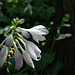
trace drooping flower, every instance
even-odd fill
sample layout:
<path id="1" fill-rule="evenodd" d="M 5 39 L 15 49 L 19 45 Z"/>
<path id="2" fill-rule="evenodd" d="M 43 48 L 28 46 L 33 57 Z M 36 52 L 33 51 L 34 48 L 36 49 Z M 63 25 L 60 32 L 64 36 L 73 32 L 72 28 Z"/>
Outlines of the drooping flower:
<path id="1" fill-rule="evenodd" d="M 4 64 L 6 59 L 7 59 L 8 51 L 8 49 L 5 45 L 0 52 L 0 67 Z"/>
<path id="2" fill-rule="evenodd" d="M 7 38 L 5 44 L 7 47 L 11 47 L 11 46 L 13 43 L 13 37 L 11 33 Z"/>
<path id="3" fill-rule="evenodd" d="M 22 47 L 18 41 L 18 44 L 22 52 L 23 56 L 24 59 L 27 64 L 33 68 L 35 68 L 34 64 L 30 56 Z"/>
<path id="4" fill-rule="evenodd" d="M 17 47 L 14 41 L 13 42 L 15 50 L 14 57 L 16 64 L 15 62 L 15 67 L 18 71 L 23 65 L 23 59 L 22 55 L 17 48 Z"/>
<path id="5" fill-rule="evenodd" d="M 38 26 L 33 27 L 29 29 L 20 28 L 22 29 L 22 30 L 26 32 L 27 31 L 31 34 L 34 40 L 39 43 L 39 41 L 43 41 L 47 39 L 42 35 L 47 35 L 49 32 L 44 26 L 40 25 Z"/>
<path id="6" fill-rule="evenodd" d="M 41 51 L 34 43 L 29 41 L 25 39 L 19 34 L 18 34 L 20 38 L 18 39 L 21 40 L 24 45 L 27 52 L 31 57 L 33 59 L 37 61 L 39 61 L 41 57 L 40 52 L 41 54 Z M 39 58 L 39 59 L 38 60 L 38 58 Z"/>

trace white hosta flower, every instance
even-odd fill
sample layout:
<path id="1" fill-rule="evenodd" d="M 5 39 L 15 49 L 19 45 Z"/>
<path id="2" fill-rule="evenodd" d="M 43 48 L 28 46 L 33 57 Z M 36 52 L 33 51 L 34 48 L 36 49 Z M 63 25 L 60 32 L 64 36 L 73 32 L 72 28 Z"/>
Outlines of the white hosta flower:
<path id="1" fill-rule="evenodd" d="M 8 53 L 8 49 L 5 45 L 0 52 L 0 68 L 2 66 L 7 58 Z"/>
<path id="2" fill-rule="evenodd" d="M 19 43 L 18 41 L 18 44 L 22 52 L 23 56 L 24 59 L 27 64 L 33 68 L 35 68 L 34 64 L 29 54 L 23 49 Z"/>
<path id="3" fill-rule="evenodd" d="M 23 65 L 23 58 L 21 54 L 17 48 L 16 43 L 15 45 L 15 41 L 14 43 L 13 41 L 15 50 L 14 57 L 16 63 L 14 64 L 16 65 L 15 67 L 18 71 Z"/>
<path id="4" fill-rule="evenodd" d="M 43 41 L 47 39 L 42 35 L 47 35 L 49 32 L 44 26 L 40 25 L 38 26 L 33 27 L 29 29 L 20 28 L 22 29 L 22 30 L 26 32 L 27 30 L 30 34 L 31 33 L 32 36 L 35 41 L 39 43 L 39 41 Z"/>
<path id="5" fill-rule="evenodd" d="M 69 33 L 65 33 L 67 34 L 63 34 L 59 36 L 56 40 L 61 40 L 66 38 L 67 37 L 71 37 L 73 35 Z"/>
<path id="6" fill-rule="evenodd" d="M 55 40 L 61 40 L 66 38 L 67 37 L 61 35 Z"/>
<path id="7" fill-rule="evenodd" d="M 11 47 L 11 46 L 13 43 L 13 37 L 11 33 L 7 38 L 5 44 L 7 47 Z"/>
<path id="8" fill-rule="evenodd" d="M 62 36 L 67 37 L 71 37 L 73 35 L 69 33 L 65 33 L 67 34 L 63 34 Z"/>
<path id="9" fill-rule="evenodd" d="M 23 38 L 20 34 L 18 34 L 21 38 L 19 38 L 22 42 L 24 45 L 27 52 L 31 56 L 32 59 L 36 60 L 36 61 L 39 61 L 41 57 L 40 53 L 42 52 L 41 51 L 33 42 L 31 42 Z M 24 40 L 22 41 L 22 40 Z M 25 41 L 23 42 L 23 41 Z M 25 42 L 25 43 L 24 43 Z M 39 59 L 38 59 L 39 58 Z"/>
<path id="10" fill-rule="evenodd" d="M 72 25 L 68 24 L 64 24 L 63 26 L 70 27 Z"/>

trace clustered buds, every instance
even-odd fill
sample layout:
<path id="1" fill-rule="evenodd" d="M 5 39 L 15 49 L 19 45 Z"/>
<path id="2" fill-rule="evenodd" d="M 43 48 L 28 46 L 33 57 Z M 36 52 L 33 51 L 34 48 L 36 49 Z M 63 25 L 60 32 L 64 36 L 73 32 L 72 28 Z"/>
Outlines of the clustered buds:
<path id="1" fill-rule="evenodd" d="M 19 24 L 23 24 L 25 20 L 23 19 L 18 20 L 20 19 L 18 18 L 15 19 L 14 17 L 13 22 Z"/>
<path id="2" fill-rule="evenodd" d="M 60 27 L 58 27 L 57 34 L 58 34 L 58 38 L 56 38 L 56 40 L 60 40 L 64 39 L 68 37 L 71 37 L 73 35 L 69 33 L 61 34 L 60 33 Z M 63 27 L 70 27 L 72 25 L 68 24 L 64 24 L 64 25 L 61 26 Z"/>

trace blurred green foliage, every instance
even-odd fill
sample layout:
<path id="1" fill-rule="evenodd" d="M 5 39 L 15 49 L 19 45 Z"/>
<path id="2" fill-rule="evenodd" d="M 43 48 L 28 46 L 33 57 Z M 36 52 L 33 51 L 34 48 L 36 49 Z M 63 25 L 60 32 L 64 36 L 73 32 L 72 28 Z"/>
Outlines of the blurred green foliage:
<path id="1" fill-rule="evenodd" d="M 21 27 L 29 28 L 33 26 L 41 24 L 45 26 L 46 26 L 47 29 L 50 30 L 52 26 L 53 24 L 54 26 L 54 22 L 52 20 L 51 22 L 54 12 L 55 14 L 55 0 L 0 0 L 0 34 L 3 34 L 3 29 L 8 26 L 8 27 L 11 26 L 11 24 L 10 26 L 12 19 L 13 21 L 13 18 L 17 17 L 25 19 L 25 22 Z M 46 45 L 44 47 L 42 46 L 40 47 L 42 51 L 42 57 L 40 61 L 39 62 L 33 61 L 35 62 L 36 70 L 36 71 L 31 68 L 26 64 L 24 64 L 23 68 L 18 72 L 16 71 L 14 66 L 14 62 L 12 59 L 11 63 L 12 61 L 13 63 L 10 68 L 10 71 L 11 75 L 13 74 L 14 75 L 58 75 L 59 70 L 63 67 L 63 65 L 62 61 L 58 59 L 58 60 L 55 61 L 55 53 L 53 53 L 49 54 L 50 47 L 47 46 L 48 43 L 50 39 L 50 35 L 48 35 L 47 38 L 46 42 L 45 40 Z M 44 66 L 48 58 L 49 60 L 49 61 L 45 67 L 44 69 Z M 2 68 L 0 68 L 0 75 L 3 73 Z M 3 70 L 7 69 L 6 68 L 5 66 Z M 68 17 L 70 16 L 66 15 L 64 16 Z"/>

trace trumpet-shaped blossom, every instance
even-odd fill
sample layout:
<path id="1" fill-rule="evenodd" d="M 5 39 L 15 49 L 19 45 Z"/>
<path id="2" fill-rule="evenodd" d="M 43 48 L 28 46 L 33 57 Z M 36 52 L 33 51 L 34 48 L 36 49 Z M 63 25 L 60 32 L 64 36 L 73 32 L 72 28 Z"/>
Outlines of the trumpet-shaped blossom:
<path id="1" fill-rule="evenodd" d="M 23 65 L 23 59 L 22 55 L 17 48 L 17 47 L 14 41 L 13 40 L 15 50 L 14 57 L 16 63 L 15 64 L 16 66 L 15 67 L 18 71 Z"/>
<path id="2" fill-rule="evenodd" d="M 40 56 L 41 51 L 34 43 L 29 41 L 25 39 L 19 34 L 18 34 L 21 38 L 22 39 L 19 38 L 23 43 L 27 52 L 28 52 L 32 59 L 36 60 L 37 61 L 41 60 L 37 58 L 39 57 L 40 58 L 41 58 L 41 54 Z"/>
<path id="3" fill-rule="evenodd" d="M 25 62 L 33 68 L 35 68 L 34 64 L 30 56 L 22 47 L 18 41 L 18 44 L 22 52 L 24 60 L 25 60 Z"/>
<path id="4" fill-rule="evenodd" d="M 8 49 L 5 45 L 0 52 L 0 68 L 2 66 L 7 58 L 8 53 Z"/>
<path id="5" fill-rule="evenodd" d="M 42 35 L 47 35 L 49 32 L 44 26 L 40 25 L 38 26 L 33 27 L 29 29 L 20 28 L 22 29 L 22 30 L 26 32 L 27 30 L 30 34 L 31 33 L 32 36 L 35 41 L 39 43 L 39 41 L 43 41 L 47 39 Z"/>

